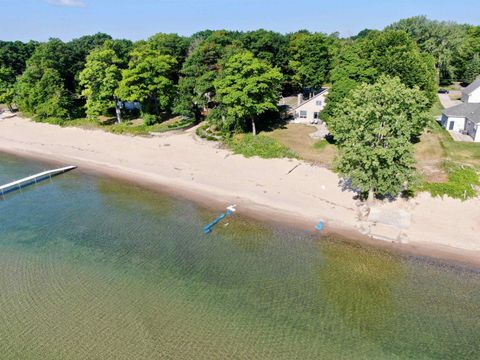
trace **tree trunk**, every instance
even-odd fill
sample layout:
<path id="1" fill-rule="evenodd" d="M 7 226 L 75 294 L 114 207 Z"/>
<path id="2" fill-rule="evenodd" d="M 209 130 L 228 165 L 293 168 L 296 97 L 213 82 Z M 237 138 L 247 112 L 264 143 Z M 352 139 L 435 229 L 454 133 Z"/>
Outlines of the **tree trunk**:
<path id="1" fill-rule="evenodd" d="M 256 126 L 254 117 L 253 116 L 251 120 L 252 122 L 252 132 L 255 137 L 257 133 L 256 130 Z"/>
<path id="2" fill-rule="evenodd" d="M 115 109 L 116 113 L 117 123 L 122 123 L 122 117 L 121 110 L 118 103 L 119 101 L 119 99 L 117 98 L 114 99 L 115 103 Z"/>
<path id="3" fill-rule="evenodd" d="M 373 205 L 373 203 L 375 199 L 375 194 L 373 189 L 370 189 L 368 193 L 368 197 L 367 202 L 368 204 Z"/>
<path id="4" fill-rule="evenodd" d="M 158 118 L 159 116 L 160 118 L 160 107 L 158 99 L 154 94 L 151 94 L 151 98 L 154 105 L 154 111 Z"/>

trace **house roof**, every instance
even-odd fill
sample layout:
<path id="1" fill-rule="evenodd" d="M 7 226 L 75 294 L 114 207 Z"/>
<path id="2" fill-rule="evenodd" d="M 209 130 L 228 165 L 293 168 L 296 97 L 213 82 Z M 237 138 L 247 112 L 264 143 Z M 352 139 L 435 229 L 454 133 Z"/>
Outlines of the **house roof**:
<path id="1" fill-rule="evenodd" d="M 458 105 L 444 110 L 443 112 L 446 116 L 467 118 L 475 123 L 480 124 L 480 103 L 463 103 Z"/>
<path id="2" fill-rule="evenodd" d="M 465 95 L 469 95 L 474 91 L 479 88 L 480 88 L 480 76 L 478 76 L 474 82 L 473 82 L 468 86 L 462 90 L 462 93 Z"/>
<path id="3" fill-rule="evenodd" d="M 309 102 L 315 99 L 321 95 L 325 94 L 328 90 L 327 88 L 324 88 L 317 94 L 313 96 L 309 99 L 301 103 L 301 104 L 294 107 L 293 106 L 293 110 L 295 110 L 299 108 Z"/>

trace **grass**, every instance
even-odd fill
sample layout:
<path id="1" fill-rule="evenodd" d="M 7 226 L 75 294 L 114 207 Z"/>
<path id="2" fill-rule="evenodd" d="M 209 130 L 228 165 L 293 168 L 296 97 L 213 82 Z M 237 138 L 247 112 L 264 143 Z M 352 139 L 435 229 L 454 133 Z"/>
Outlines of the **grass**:
<path id="1" fill-rule="evenodd" d="M 297 154 L 302 159 L 314 163 L 329 167 L 330 168 L 337 153 L 336 147 L 324 140 L 315 140 L 309 135 L 317 130 L 312 126 L 300 124 L 288 124 L 286 127 L 274 130 L 274 131 L 261 133 L 276 140 Z"/>
<path id="2" fill-rule="evenodd" d="M 126 121 L 122 123 L 113 123 L 112 119 L 102 118 L 101 120 L 97 120 L 88 118 L 80 118 L 69 120 L 55 118 L 39 119 L 29 114 L 23 114 L 39 122 L 47 123 L 64 127 L 78 127 L 88 129 L 98 129 L 117 134 L 127 134 L 139 136 L 144 136 L 149 135 L 152 133 L 160 133 L 168 131 L 186 128 L 193 123 L 189 120 L 183 119 L 180 117 L 176 117 L 160 123 L 156 123 L 152 125 L 146 125 L 141 120 Z"/>
<path id="3" fill-rule="evenodd" d="M 236 154 L 240 154 L 248 158 L 249 157 L 258 156 L 265 159 L 274 158 L 298 158 L 298 155 L 290 149 L 273 138 L 261 134 L 254 136 L 251 134 L 238 134 L 229 139 L 225 140 L 226 145 Z"/>
<path id="4" fill-rule="evenodd" d="M 445 162 L 443 166 L 448 176 L 448 181 L 440 183 L 425 183 L 421 186 L 421 190 L 428 191 L 434 196 L 441 196 L 439 197 L 447 196 L 458 199 L 464 200 L 478 196 L 477 195 L 477 189 L 480 185 L 479 177 L 476 169 L 471 166 L 464 166 L 452 163 Z"/>

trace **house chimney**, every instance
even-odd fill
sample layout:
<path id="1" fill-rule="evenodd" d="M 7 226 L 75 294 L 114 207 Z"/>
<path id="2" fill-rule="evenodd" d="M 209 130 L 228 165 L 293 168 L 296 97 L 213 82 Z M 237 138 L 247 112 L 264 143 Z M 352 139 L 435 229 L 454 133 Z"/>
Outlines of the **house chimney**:
<path id="1" fill-rule="evenodd" d="M 299 93 L 297 99 L 297 106 L 300 106 L 303 102 L 303 94 L 301 93 Z"/>

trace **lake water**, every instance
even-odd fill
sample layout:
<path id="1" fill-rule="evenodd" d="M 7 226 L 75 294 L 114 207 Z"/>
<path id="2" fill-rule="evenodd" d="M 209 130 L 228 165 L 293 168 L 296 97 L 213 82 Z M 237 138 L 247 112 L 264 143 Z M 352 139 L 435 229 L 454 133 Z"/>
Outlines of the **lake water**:
<path id="1" fill-rule="evenodd" d="M 264 224 L 237 215 L 220 224 L 211 235 L 204 235 L 201 228 L 219 214 L 187 202 L 112 180 L 83 174 L 74 171 L 0 200 L 0 359 L 480 359 L 480 271 L 431 259 L 398 255 L 387 251 Z M 0 184 L 43 170 L 49 166 L 0 154 Z"/>

